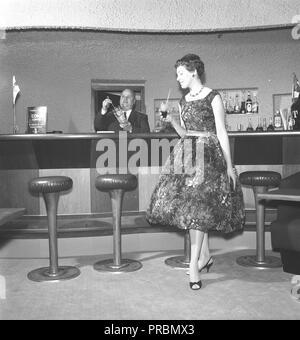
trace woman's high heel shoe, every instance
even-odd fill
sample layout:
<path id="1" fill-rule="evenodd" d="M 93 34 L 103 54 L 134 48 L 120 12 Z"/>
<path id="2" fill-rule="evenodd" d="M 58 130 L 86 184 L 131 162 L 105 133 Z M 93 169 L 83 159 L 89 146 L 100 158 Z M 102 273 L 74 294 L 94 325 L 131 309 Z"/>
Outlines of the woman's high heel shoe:
<path id="1" fill-rule="evenodd" d="M 189 282 L 190 288 L 193 290 L 198 290 L 202 287 L 202 283 L 200 279 L 198 282 Z"/>
<path id="2" fill-rule="evenodd" d="M 199 272 L 200 272 L 206 268 L 207 272 L 208 273 L 210 269 L 214 262 L 213 257 L 211 256 L 205 265 L 200 269 L 199 268 Z"/>

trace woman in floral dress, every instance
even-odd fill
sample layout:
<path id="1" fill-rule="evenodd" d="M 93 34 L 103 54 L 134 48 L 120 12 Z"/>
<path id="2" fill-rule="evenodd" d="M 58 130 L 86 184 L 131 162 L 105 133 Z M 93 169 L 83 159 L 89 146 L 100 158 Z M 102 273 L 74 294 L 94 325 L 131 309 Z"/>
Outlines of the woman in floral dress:
<path id="1" fill-rule="evenodd" d="M 182 89 L 190 90 L 180 101 L 180 111 L 181 125 L 170 113 L 163 120 L 171 124 L 181 138 L 163 167 L 161 175 L 152 195 L 149 208 L 146 217 L 150 224 L 159 224 L 170 225 L 189 231 L 191 243 L 191 251 L 189 271 L 191 289 L 196 290 L 201 289 L 200 271 L 206 267 L 207 272 L 214 261 L 210 254 L 208 240 L 208 232 L 214 230 L 229 233 L 243 228 L 245 216 L 242 191 L 236 171 L 232 165 L 228 135 L 225 128 L 223 102 L 218 92 L 203 85 L 201 80 L 204 73 L 204 65 L 199 56 L 192 54 L 187 54 L 176 62 L 175 66 L 177 75 L 177 79 Z"/>

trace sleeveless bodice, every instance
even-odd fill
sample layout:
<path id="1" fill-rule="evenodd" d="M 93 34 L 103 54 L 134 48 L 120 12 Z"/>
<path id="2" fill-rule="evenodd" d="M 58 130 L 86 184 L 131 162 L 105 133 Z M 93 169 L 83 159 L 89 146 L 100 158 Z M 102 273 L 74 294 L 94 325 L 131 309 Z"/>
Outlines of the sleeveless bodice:
<path id="1" fill-rule="evenodd" d="M 207 96 L 202 99 L 191 101 L 187 101 L 184 97 L 180 100 L 180 104 L 182 109 L 181 116 L 187 130 L 207 131 L 216 134 L 216 129 L 214 115 L 211 103 L 215 96 L 219 94 L 216 90 L 212 90 Z"/>

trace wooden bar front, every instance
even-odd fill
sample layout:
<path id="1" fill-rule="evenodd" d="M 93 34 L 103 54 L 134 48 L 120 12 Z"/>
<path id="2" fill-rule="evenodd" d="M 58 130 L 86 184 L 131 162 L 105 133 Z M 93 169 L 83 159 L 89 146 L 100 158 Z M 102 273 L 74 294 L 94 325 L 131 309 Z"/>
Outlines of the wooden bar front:
<path id="1" fill-rule="evenodd" d="M 142 164 L 137 164 L 138 188 L 134 191 L 126 193 L 123 204 L 123 214 L 143 214 L 147 209 L 151 194 L 158 179 L 159 173 L 159 168 L 165 161 L 163 153 L 157 154 L 157 145 L 164 142 L 173 146 L 179 138 L 176 134 L 125 134 L 94 134 L 56 134 L 34 135 L 0 135 L 0 183 L 1 189 L 0 208 L 26 208 L 26 216 L 46 216 L 44 203 L 42 198 L 31 194 L 28 189 L 28 181 L 37 176 L 66 175 L 73 179 L 73 191 L 61 195 L 59 203 L 58 215 L 71 216 L 110 216 L 111 207 L 108 195 L 97 190 L 94 185 L 95 179 L 99 172 L 99 160 L 104 157 L 109 147 L 116 151 L 116 169 L 126 168 L 129 162 L 134 162 L 138 156 L 142 157 Z M 229 133 L 233 161 L 239 173 L 250 170 L 272 170 L 281 173 L 285 177 L 300 170 L 300 132 L 275 132 L 257 133 Z M 247 211 L 254 214 L 254 200 L 251 188 L 243 188 L 245 203 Z"/>

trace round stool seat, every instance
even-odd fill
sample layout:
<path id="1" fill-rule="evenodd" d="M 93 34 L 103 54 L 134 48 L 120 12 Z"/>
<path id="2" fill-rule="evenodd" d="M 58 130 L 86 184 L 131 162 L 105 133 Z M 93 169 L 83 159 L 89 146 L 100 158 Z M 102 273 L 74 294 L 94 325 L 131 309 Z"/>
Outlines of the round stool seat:
<path id="1" fill-rule="evenodd" d="M 281 176 L 279 173 L 272 171 L 248 171 L 241 173 L 239 177 L 242 184 L 252 186 L 273 186 L 275 187 L 279 185 L 281 180 Z"/>
<path id="2" fill-rule="evenodd" d="M 64 176 L 51 176 L 47 177 L 39 177 L 34 179 L 30 181 L 29 186 L 30 191 L 37 193 L 47 193 L 58 192 L 68 190 L 72 188 L 73 182 L 71 178 Z"/>
<path id="3" fill-rule="evenodd" d="M 108 174 L 106 175 L 101 175 L 96 178 L 95 184 L 96 188 L 102 191 L 107 191 L 117 189 L 122 189 L 126 191 L 134 190 L 137 186 L 137 177 L 131 174 L 111 174 L 113 175 Z"/>

